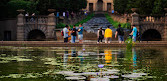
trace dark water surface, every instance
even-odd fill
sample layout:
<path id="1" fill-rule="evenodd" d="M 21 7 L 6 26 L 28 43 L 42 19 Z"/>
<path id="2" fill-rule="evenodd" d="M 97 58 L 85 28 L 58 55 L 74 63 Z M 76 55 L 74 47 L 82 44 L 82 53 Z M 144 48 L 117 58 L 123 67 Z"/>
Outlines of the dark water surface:
<path id="1" fill-rule="evenodd" d="M 81 81 L 144 81 L 142 80 L 149 81 L 167 81 L 167 48 L 134 48 L 128 49 L 124 48 L 98 47 L 69 47 L 71 48 L 65 47 L 39 47 L 0 47 L 0 81 L 66 81 L 70 80 Z"/>

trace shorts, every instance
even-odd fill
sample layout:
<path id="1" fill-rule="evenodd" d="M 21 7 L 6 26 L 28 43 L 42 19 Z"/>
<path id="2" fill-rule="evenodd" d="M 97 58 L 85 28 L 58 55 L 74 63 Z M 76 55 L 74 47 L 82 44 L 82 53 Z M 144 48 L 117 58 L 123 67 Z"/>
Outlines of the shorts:
<path id="1" fill-rule="evenodd" d="M 107 38 L 104 40 L 108 41 L 112 41 L 112 39 L 111 38 Z"/>
<path id="2" fill-rule="evenodd" d="M 138 38 L 133 36 L 132 40 L 133 38 L 133 42 L 136 42 L 136 38 Z"/>
<path id="3" fill-rule="evenodd" d="M 81 40 L 83 40 L 83 35 L 78 35 L 78 39 Z"/>
<path id="4" fill-rule="evenodd" d="M 119 41 L 124 41 L 124 36 L 119 35 L 118 38 Z"/>

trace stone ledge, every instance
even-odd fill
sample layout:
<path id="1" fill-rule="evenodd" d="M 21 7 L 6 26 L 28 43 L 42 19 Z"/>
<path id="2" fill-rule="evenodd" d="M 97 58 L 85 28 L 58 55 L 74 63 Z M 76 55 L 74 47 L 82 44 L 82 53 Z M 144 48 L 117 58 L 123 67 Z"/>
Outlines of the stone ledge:
<path id="1" fill-rule="evenodd" d="M 126 47 L 126 44 L 121 44 L 115 41 L 111 43 L 107 44 L 103 43 L 102 44 L 98 44 L 95 42 L 84 42 L 83 44 L 75 43 L 76 44 L 71 43 L 67 43 L 52 41 L 0 41 L 0 46 L 21 46 L 36 47 L 80 47 L 85 46 L 94 47 L 98 46 L 96 47 Z M 150 41 L 146 42 L 148 41 L 144 41 L 141 43 L 136 43 L 134 47 L 167 47 L 167 41 L 157 41 L 159 42 L 155 41 Z"/>

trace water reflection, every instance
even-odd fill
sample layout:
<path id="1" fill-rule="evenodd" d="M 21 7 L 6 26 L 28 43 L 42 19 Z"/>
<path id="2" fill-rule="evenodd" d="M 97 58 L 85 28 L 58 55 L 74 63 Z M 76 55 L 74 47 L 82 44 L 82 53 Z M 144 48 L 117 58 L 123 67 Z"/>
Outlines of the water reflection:
<path id="1" fill-rule="evenodd" d="M 22 76 L 27 77 L 29 77 L 26 75 L 32 76 L 33 73 L 37 75 L 36 78 L 42 79 L 47 78 L 52 80 L 56 79 L 60 81 L 60 78 L 63 78 L 65 80 L 69 79 L 72 80 L 88 80 L 86 81 L 93 80 L 102 79 L 107 78 L 104 80 L 113 80 L 117 81 L 124 80 L 144 80 L 148 81 L 157 80 L 165 81 L 166 79 L 167 71 L 166 67 L 167 67 L 166 61 L 167 57 L 167 53 L 166 48 L 160 49 L 162 50 L 151 48 L 134 48 L 130 49 L 120 48 L 92 48 L 88 47 L 80 48 L 72 47 L 70 48 L 40 48 L 36 49 L 30 48 L 21 48 L 16 50 L 12 50 L 7 48 L 4 48 L 7 50 L 5 50 L 1 48 L 0 51 L 0 80 L 5 81 L 10 81 L 7 77 L 13 77 L 22 78 Z M 100 68 L 98 68 L 99 63 L 105 65 L 102 69 L 102 73 L 100 73 Z M 38 81 L 38 79 L 34 80 L 31 76 L 32 81 Z M 9 75 L 14 73 L 18 75 Z M 99 74 L 103 74 L 101 78 Z M 44 77 L 39 77 L 42 75 Z M 17 48 L 12 48 L 15 49 Z"/>
<path id="2" fill-rule="evenodd" d="M 105 58 L 105 63 L 107 64 L 111 63 L 112 59 L 112 50 L 104 50 Z"/>

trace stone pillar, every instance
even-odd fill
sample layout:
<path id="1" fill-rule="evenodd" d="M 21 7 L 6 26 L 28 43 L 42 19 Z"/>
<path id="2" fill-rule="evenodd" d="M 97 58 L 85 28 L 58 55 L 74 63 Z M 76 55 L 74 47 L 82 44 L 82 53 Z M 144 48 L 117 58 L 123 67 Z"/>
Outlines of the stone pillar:
<path id="1" fill-rule="evenodd" d="M 139 24 L 140 26 L 139 19 L 139 13 L 138 15 L 135 11 L 132 15 L 132 24 L 130 25 L 135 25 L 139 31 Z"/>
<path id="2" fill-rule="evenodd" d="M 103 11 L 107 11 L 107 2 L 103 2 Z"/>
<path id="3" fill-rule="evenodd" d="M 165 18 L 164 31 L 164 38 L 163 36 L 162 40 L 167 41 L 167 13 L 165 14 Z"/>
<path id="4" fill-rule="evenodd" d="M 17 17 L 17 41 L 24 41 L 24 16 L 21 12 Z"/>
<path id="5" fill-rule="evenodd" d="M 94 1 L 93 6 L 93 11 L 96 11 L 96 3 Z"/>
<path id="6" fill-rule="evenodd" d="M 90 11 L 89 8 L 89 2 L 87 2 L 87 11 L 89 12 Z"/>
<path id="7" fill-rule="evenodd" d="M 55 21 L 55 17 L 54 13 L 52 13 L 48 15 L 48 20 L 47 29 L 47 33 L 46 38 L 49 39 L 55 39 L 54 35 L 55 25 L 56 25 Z"/>

